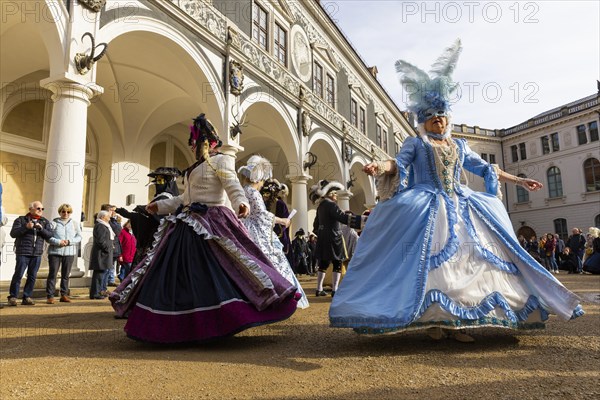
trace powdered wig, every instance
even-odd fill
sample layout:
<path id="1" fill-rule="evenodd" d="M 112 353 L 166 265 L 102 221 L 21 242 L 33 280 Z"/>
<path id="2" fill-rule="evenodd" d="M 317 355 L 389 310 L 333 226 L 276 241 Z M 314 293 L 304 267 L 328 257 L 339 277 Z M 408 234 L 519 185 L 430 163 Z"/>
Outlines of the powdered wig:
<path id="1" fill-rule="evenodd" d="M 270 162 L 265 158 L 258 155 L 253 155 L 255 156 L 250 157 L 245 165 L 239 168 L 238 171 L 240 174 L 251 182 L 256 183 L 262 181 L 266 181 L 272 177 L 272 166 Z"/>

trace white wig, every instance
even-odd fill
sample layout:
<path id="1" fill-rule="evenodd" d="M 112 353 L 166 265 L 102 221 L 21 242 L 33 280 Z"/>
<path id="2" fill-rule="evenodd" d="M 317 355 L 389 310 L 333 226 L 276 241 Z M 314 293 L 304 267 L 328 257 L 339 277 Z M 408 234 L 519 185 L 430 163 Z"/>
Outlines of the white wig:
<path id="1" fill-rule="evenodd" d="M 269 179 L 272 177 L 272 166 L 268 159 L 258 155 L 254 155 L 249 158 L 245 166 L 243 166 L 238 169 L 238 173 L 247 178 L 251 182 L 255 183 Z"/>

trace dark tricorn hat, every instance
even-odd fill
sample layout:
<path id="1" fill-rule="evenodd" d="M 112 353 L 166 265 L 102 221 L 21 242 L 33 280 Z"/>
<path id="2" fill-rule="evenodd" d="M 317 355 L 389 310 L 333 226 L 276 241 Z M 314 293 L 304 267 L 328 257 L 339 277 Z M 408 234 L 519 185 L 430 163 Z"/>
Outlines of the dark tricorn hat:
<path id="1" fill-rule="evenodd" d="M 304 228 L 300 228 L 295 234 L 295 236 L 301 236 L 305 235 L 305 233 L 303 229 Z"/>
<path id="2" fill-rule="evenodd" d="M 176 168 L 172 167 L 158 167 L 157 169 L 149 173 L 147 176 L 154 178 L 157 176 L 161 176 L 170 177 L 176 178 L 182 174 L 180 170 Z"/>

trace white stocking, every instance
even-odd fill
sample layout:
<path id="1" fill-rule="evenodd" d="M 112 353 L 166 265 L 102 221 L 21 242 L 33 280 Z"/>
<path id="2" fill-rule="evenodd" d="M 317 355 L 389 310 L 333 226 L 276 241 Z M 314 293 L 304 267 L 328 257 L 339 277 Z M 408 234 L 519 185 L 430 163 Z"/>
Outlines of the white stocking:
<path id="1" fill-rule="evenodd" d="M 337 291 L 339 283 L 341 279 L 341 272 L 333 272 L 332 275 L 332 291 Z"/>
<path id="2" fill-rule="evenodd" d="M 323 291 L 323 285 L 325 277 L 326 274 L 324 272 L 318 271 L 317 278 L 317 291 Z"/>

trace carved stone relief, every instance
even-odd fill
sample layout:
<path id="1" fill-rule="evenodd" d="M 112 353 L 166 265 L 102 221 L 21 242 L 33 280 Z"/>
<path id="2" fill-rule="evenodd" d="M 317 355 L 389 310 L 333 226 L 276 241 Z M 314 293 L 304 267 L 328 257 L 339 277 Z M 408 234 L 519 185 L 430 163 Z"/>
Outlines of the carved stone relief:
<path id="1" fill-rule="evenodd" d="M 95 12 L 100 12 L 101 10 L 104 6 L 106 2 L 106 0 L 79 0 L 80 5 L 81 4 L 85 7 Z"/>
<path id="2" fill-rule="evenodd" d="M 291 54 L 292 64 L 296 73 L 301 80 L 306 83 L 310 80 L 312 72 L 311 51 L 307 36 L 303 29 L 298 24 L 291 28 Z"/>
<path id="3" fill-rule="evenodd" d="M 233 60 L 231 60 L 229 64 L 229 70 L 230 90 L 231 94 L 238 96 L 242 93 L 243 89 L 244 74 L 244 70 L 243 66 L 239 63 Z"/>

